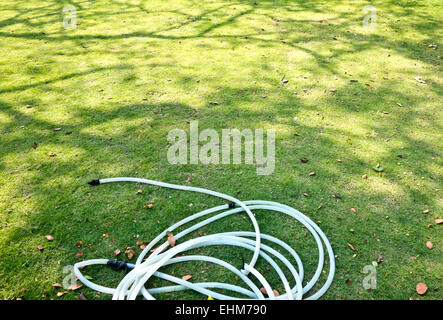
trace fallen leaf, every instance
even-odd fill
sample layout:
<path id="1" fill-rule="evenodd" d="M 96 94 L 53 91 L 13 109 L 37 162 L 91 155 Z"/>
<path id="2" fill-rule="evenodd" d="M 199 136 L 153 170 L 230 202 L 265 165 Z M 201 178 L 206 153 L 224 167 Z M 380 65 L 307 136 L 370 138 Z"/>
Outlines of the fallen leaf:
<path id="1" fill-rule="evenodd" d="M 261 290 L 260 291 L 265 295 L 267 295 L 267 292 L 265 288 L 263 287 L 259 289 Z"/>
<path id="2" fill-rule="evenodd" d="M 435 219 L 435 224 L 439 224 L 443 223 L 443 219 Z"/>
<path id="3" fill-rule="evenodd" d="M 367 174 L 364 174 L 362 177 L 362 179 L 367 179 Z"/>
<path id="4" fill-rule="evenodd" d="M 383 258 L 382 255 L 379 254 L 378 256 L 377 263 L 379 264 L 383 262 Z"/>
<path id="5" fill-rule="evenodd" d="M 426 292 L 428 288 L 426 284 L 422 282 L 421 282 L 417 284 L 416 288 L 416 292 L 420 295 L 424 295 Z"/>
<path id="6" fill-rule="evenodd" d="M 310 176 L 314 176 L 315 174 L 315 172 L 310 172 L 309 174 Z"/>
<path id="7" fill-rule="evenodd" d="M 82 245 L 82 241 L 78 241 L 76 244 L 76 245 L 79 249 Z"/>
<path id="8" fill-rule="evenodd" d="M 169 232 L 167 232 L 168 238 L 169 239 L 167 239 L 170 246 L 173 247 L 174 247 L 176 242 L 175 238 L 172 233 L 172 232 L 167 231 Z"/>
<path id="9" fill-rule="evenodd" d="M 353 245 L 349 243 L 347 243 L 347 244 L 351 250 L 355 251 L 355 249 Z"/>
<path id="10" fill-rule="evenodd" d="M 304 157 L 299 160 L 303 163 L 307 163 L 308 161 L 309 160 L 305 157 Z"/>
<path id="11" fill-rule="evenodd" d="M 51 285 L 54 287 L 61 287 L 63 286 L 59 283 L 55 283 Z"/>
<path id="12" fill-rule="evenodd" d="M 186 281 L 192 278 L 192 276 L 190 275 L 186 275 L 182 277 L 183 278 L 181 279 Z"/>
<path id="13" fill-rule="evenodd" d="M 59 291 L 58 293 L 57 291 L 57 296 L 60 297 L 69 292 L 65 291 Z"/>
<path id="14" fill-rule="evenodd" d="M 191 179 L 190 175 L 186 180 L 185 182 L 188 183 L 190 183 Z"/>
<path id="15" fill-rule="evenodd" d="M 50 157 L 54 157 L 58 155 L 55 153 L 50 154 L 48 156 Z"/>
<path id="16" fill-rule="evenodd" d="M 351 229 L 349 230 L 352 234 L 355 230 L 351 228 Z"/>
<path id="17" fill-rule="evenodd" d="M 37 249 L 42 252 L 44 249 L 45 248 L 41 245 L 39 245 L 38 244 Z"/>
<path id="18" fill-rule="evenodd" d="M 355 208 L 351 208 L 350 210 L 354 213 L 356 213 L 357 212 Z"/>
<path id="19" fill-rule="evenodd" d="M 153 208 L 154 205 L 152 204 L 148 204 L 143 207 L 148 208 L 150 209 Z"/>
<path id="20" fill-rule="evenodd" d="M 130 261 L 133 257 L 134 257 L 135 253 L 134 249 L 133 249 L 129 247 L 128 246 L 125 250 L 125 256 L 127 256 Z"/>
<path id="21" fill-rule="evenodd" d="M 54 131 L 61 131 L 63 129 L 61 128 L 55 128 Z"/>
<path id="22" fill-rule="evenodd" d="M 279 296 L 280 295 L 278 291 L 274 289 L 273 292 L 275 296 Z"/>
<path id="23" fill-rule="evenodd" d="M 80 284 L 76 284 L 78 283 L 74 284 L 68 287 L 67 290 L 72 290 L 72 291 L 76 290 L 84 285 Z"/>
<path id="24" fill-rule="evenodd" d="M 427 209 L 422 212 L 426 214 L 430 212 L 430 210 L 428 209 Z"/>
<path id="25" fill-rule="evenodd" d="M 426 245 L 428 249 L 432 249 L 433 248 L 433 244 L 429 241 L 428 242 L 427 240 Z"/>
<path id="26" fill-rule="evenodd" d="M 141 189 L 137 191 L 138 194 L 142 194 L 143 192 Z"/>
<path id="27" fill-rule="evenodd" d="M 76 258 L 77 258 L 81 257 L 83 254 L 82 250 L 81 252 L 80 250 L 78 253 L 77 251 Z"/>
<path id="28" fill-rule="evenodd" d="M 113 254 L 115 255 L 113 256 L 117 256 L 121 253 L 120 249 L 116 249 Z"/>
<path id="29" fill-rule="evenodd" d="M 49 241 L 53 241 L 54 239 L 54 237 L 50 235 L 45 235 L 45 238 Z"/>

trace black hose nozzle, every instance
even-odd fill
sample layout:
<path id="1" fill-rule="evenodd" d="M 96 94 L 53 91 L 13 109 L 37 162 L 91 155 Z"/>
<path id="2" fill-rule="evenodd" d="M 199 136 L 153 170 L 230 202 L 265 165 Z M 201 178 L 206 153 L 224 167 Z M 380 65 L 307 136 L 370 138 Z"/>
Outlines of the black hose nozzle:
<path id="1" fill-rule="evenodd" d="M 96 179 L 97 180 L 92 180 L 87 183 L 91 185 L 91 186 L 95 186 L 100 184 L 100 180 Z"/>

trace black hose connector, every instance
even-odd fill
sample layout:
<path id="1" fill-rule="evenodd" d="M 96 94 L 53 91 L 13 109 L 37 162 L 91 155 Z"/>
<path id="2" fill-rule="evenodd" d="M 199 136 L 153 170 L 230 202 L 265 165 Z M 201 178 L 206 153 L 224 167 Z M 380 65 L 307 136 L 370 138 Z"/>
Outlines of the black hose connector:
<path id="1" fill-rule="evenodd" d="M 227 204 L 229 205 L 229 208 L 235 208 L 236 207 L 236 203 L 230 202 L 232 203 Z"/>
<path id="2" fill-rule="evenodd" d="M 118 270 L 122 269 L 126 271 L 127 274 L 132 268 L 133 270 L 133 266 L 129 266 L 127 263 L 127 262 L 119 260 L 108 260 L 106 264 Z"/>
<path id="3" fill-rule="evenodd" d="M 97 180 L 92 180 L 87 183 L 90 184 L 92 186 L 100 185 L 100 180 L 96 179 Z"/>

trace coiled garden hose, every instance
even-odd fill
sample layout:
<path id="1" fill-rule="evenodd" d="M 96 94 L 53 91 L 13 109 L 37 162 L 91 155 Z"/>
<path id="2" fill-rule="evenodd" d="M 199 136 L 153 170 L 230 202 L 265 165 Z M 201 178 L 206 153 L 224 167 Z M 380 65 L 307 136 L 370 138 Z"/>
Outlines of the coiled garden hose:
<path id="1" fill-rule="evenodd" d="M 322 272 L 324 264 L 324 243 L 329 259 L 329 272 L 326 281 L 318 291 L 305 299 L 313 300 L 319 298 L 327 291 L 333 280 L 335 269 L 335 261 L 332 248 L 326 236 L 321 230 L 310 218 L 293 208 L 276 202 L 256 200 L 248 201 L 241 201 L 228 195 L 201 188 L 172 184 L 144 179 L 123 177 L 95 180 L 89 181 L 90 186 L 114 182 L 131 182 L 140 183 L 180 190 L 202 193 L 225 199 L 231 203 L 207 209 L 186 218 L 176 223 L 161 233 L 145 247 L 134 264 L 116 260 L 100 259 L 87 260 L 74 264 L 75 274 L 82 283 L 94 290 L 113 295 L 113 300 L 124 299 L 135 299 L 140 295 L 149 300 L 155 299 L 153 295 L 160 293 L 185 290 L 192 290 L 215 299 L 231 300 L 236 299 L 294 299 L 301 300 L 312 288 L 317 282 Z M 288 215 L 302 223 L 310 232 L 317 243 L 318 255 L 318 265 L 315 273 L 309 282 L 303 287 L 304 271 L 302 261 L 294 249 L 284 242 L 272 236 L 261 233 L 256 219 L 252 211 L 259 209 L 280 212 Z M 217 212 L 217 214 L 187 228 L 174 236 L 176 240 L 202 227 L 227 216 L 237 213 L 246 212 L 254 226 L 254 232 L 244 231 L 233 231 L 207 235 L 181 242 L 167 250 L 170 244 L 166 240 L 148 256 L 151 249 L 172 231 L 179 227 L 199 218 Z M 216 282 L 195 283 L 158 271 L 161 267 L 187 261 L 203 261 L 216 264 L 229 270 L 245 283 L 248 288 L 226 283 Z M 217 245 L 237 246 L 252 251 L 253 255 L 250 263 L 244 263 L 240 269 L 225 261 L 209 256 L 198 255 L 178 256 L 191 249 Z M 108 265 L 126 269 L 127 273 L 116 288 L 111 288 L 98 285 L 85 278 L 79 270 L 84 267 L 98 264 Z M 273 267 L 283 284 L 286 293 L 276 296 L 266 278 L 254 267 L 260 256 Z M 169 281 L 175 284 L 158 288 L 146 288 L 147 281 L 153 276 Z M 262 239 L 283 247 L 296 262 L 296 267 L 283 255 L 278 251 L 263 243 Z M 294 287 L 290 287 L 288 279 L 276 261 L 284 265 L 290 272 L 295 281 Z M 248 274 L 252 274 L 266 291 L 267 298 L 255 283 L 249 279 Z M 223 289 L 237 293 L 237 296 L 231 296 L 217 292 L 213 289 Z M 238 294 L 245 296 L 245 298 L 237 298 Z"/>

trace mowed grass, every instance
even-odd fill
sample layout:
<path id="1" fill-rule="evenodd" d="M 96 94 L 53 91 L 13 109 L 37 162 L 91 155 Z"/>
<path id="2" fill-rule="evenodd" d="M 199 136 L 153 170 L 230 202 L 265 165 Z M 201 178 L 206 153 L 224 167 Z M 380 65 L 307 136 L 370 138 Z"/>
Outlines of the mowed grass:
<path id="1" fill-rule="evenodd" d="M 279 202 L 295 207 L 317 222 L 331 242 L 336 258 L 336 276 L 324 299 L 442 299 L 442 227 L 433 221 L 442 217 L 442 129 L 441 24 L 443 12 L 440 1 L 306 1 L 136 0 L 114 1 L 5 1 L 0 5 L 0 299 L 78 299 L 81 291 L 88 299 L 109 299 L 110 295 L 98 294 L 84 287 L 59 297 L 51 284 L 63 282 L 63 267 L 84 259 L 113 258 L 114 250 L 131 246 L 140 254 L 137 241 L 149 241 L 175 222 L 198 211 L 223 203 L 216 198 L 133 184 L 112 184 L 93 188 L 85 183 L 91 179 L 121 176 L 133 176 L 184 184 L 220 191 L 244 200 L 259 199 Z M 255 165 L 171 165 L 167 160 L 167 133 L 176 127 L 188 131 L 191 120 L 198 120 L 200 129 L 276 129 L 276 166 L 272 175 L 258 177 Z M 313 239 L 301 225 L 279 214 L 256 212 L 263 232 L 277 236 L 295 247 L 306 268 L 306 281 L 313 275 L 318 260 Z M 202 262 L 165 267 L 164 271 L 178 276 L 193 275 L 192 281 L 222 281 L 239 284 L 232 273 Z M 234 230 L 252 230 L 252 224 L 242 214 L 201 229 L 202 234 Z M 251 255 L 240 250 L 220 247 L 197 251 L 218 257 L 238 266 Z M 96 267 L 83 270 L 97 283 L 116 285 L 124 273 Z M 362 287 L 363 269 L 381 256 L 384 260 L 377 268 L 377 289 L 368 291 Z M 77 7 L 77 29 L 63 29 L 63 5 Z M 377 29 L 363 28 L 364 7 L 370 3 L 377 9 Z M 284 288 L 262 260 L 257 266 L 281 293 Z M 162 295 L 157 298 L 207 299 L 201 295 L 189 291 Z M 423 297 L 414 292 L 418 282 L 425 282 L 429 289 Z M 163 281 L 151 280 L 147 287 L 166 285 Z M 378 163 L 384 169 L 381 174 L 371 169 Z M 433 243 L 432 251 L 426 247 L 427 240 Z"/>

